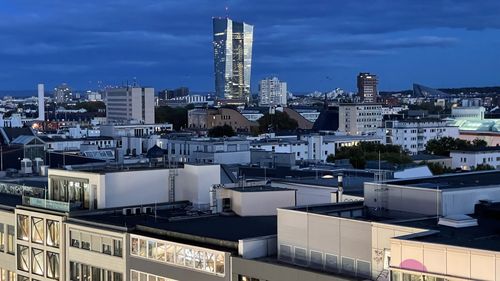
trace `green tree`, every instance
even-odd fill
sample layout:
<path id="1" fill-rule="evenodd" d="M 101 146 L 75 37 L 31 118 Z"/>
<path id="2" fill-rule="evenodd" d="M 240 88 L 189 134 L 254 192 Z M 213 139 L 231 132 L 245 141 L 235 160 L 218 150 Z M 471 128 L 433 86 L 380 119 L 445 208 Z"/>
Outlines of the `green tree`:
<path id="1" fill-rule="evenodd" d="M 476 139 L 472 141 L 472 142 L 456 138 L 448 137 L 444 137 L 442 138 L 429 140 L 426 145 L 426 152 L 434 155 L 449 156 L 451 150 L 465 150 L 484 147 L 488 145 L 484 140 Z"/>
<path id="2" fill-rule="evenodd" d="M 155 118 L 156 122 L 161 123 L 165 123 L 165 122 L 169 123 L 173 125 L 174 130 L 180 130 L 187 127 L 188 119 L 187 115 L 188 113 L 188 109 L 182 107 L 178 107 L 174 108 L 167 106 L 155 107 Z"/>
<path id="3" fill-rule="evenodd" d="M 92 102 L 88 101 L 90 102 L 81 102 L 76 104 L 74 108 L 75 109 L 84 109 L 88 112 L 92 113 L 96 113 L 102 111 L 103 111 L 107 108 L 106 107 L 105 103 L 101 101 L 96 101 Z"/>
<path id="4" fill-rule="evenodd" d="M 444 166 L 439 163 L 434 163 L 430 162 L 432 163 L 426 163 L 433 175 L 438 175 L 448 173 L 454 172 L 453 171 L 451 168 L 447 167 Z"/>
<path id="5" fill-rule="evenodd" d="M 259 128 L 260 133 L 266 133 L 270 130 L 275 132 L 280 131 L 286 131 L 295 130 L 298 128 L 298 124 L 296 120 L 292 119 L 284 112 L 276 111 L 275 114 L 271 114 L 267 113 L 258 120 Z"/>
<path id="6" fill-rule="evenodd" d="M 361 142 L 354 146 L 346 147 L 342 147 L 336 151 L 335 156 L 331 155 L 327 156 L 327 162 L 333 162 L 338 159 L 348 159 L 353 167 L 361 169 L 365 167 L 367 161 L 380 159 L 381 160 L 400 165 L 412 162 L 411 158 L 409 156 L 400 146 L 394 145 L 387 145 L 375 143 Z"/>
<path id="7" fill-rule="evenodd" d="M 214 127 L 208 131 L 208 136 L 211 137 L 218 137 L 216 138 L 225 137 L 231 137 L 235 135 L 235 132 L 232 127 L 226 124 L 222 126 L 218 126 Z"/>
<path id="8" fill-rule="evenodd" d="M 488 164 L 480 164 L 472 170 L 476 171 L 493 170 L 494 170 L 494 167 Z"/>

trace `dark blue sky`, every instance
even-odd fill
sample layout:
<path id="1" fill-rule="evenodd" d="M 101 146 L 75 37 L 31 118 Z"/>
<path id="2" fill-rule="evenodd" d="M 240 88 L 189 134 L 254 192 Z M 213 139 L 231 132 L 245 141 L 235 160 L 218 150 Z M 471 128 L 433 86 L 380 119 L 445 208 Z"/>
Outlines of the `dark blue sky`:
<path id="1" fill-rule="evenodd" d="M 252 79 L 253 92 L 259 79 L 273 74 L 288 82 L 290 91 L 296 92 L 331 89 L 337 87 L 354 90 L 356 72 L 367 71 L 379 74 L 381 90 L 408 89 L 415 82 L 435 87 L 500 85 L 500 0 L 494 0 L 374 0 L 370 1 L 310 0 L 233 0 L 229 1 L 209 0 L 83 0 L 0 0 L 0 89 L 31 89 L 40 81 L 51 87 L 61 82 L 67 82 L 75 88 L 82 89 L 96 86 L 96 81 L 101 80 L 108 84 L 119 84 L 136 76 L 141 84 L 160 88 L 186 85 L 196 91 L 213 91 L 213 58 L 211 17 L 225 15 L 225 6 L 229 7 L 229 17 L 255 25 Z"/>

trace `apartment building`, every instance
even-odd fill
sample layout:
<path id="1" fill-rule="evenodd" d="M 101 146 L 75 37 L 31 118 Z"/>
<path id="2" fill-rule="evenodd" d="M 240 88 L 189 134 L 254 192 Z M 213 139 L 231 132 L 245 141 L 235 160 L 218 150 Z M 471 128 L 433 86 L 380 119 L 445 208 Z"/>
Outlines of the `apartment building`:
<path id="1" fill-rule="evenodd" d="M 382 126 L 382 104 L 368 103 L 355 103 L 349 104 L 339 104 L 339 131 L 351 135 L 363 135 L 374 134 L 377 132 L 378 128 Z"/>
<path id="2" fill-rule="evenodd" d="M 452 159 L 452 165 L 451 165 L 453 169 L 472 170 L 477 169 L 480 165 L 486 166 L 490 166 L 495 169 L 500 169 L 500 147 L 496 146 L 494 147 L 488 147 L 478 148 L 466 150 L 457 150 L 449 152 Z"/>
<path id="3" fill-rule="evenodd" d="M 386 143 L 400 146 L 411 154 L 416 154 L 425 150 L 425 147 L 428 141 L 434 139 L 438 139 L 442 137 L 447 137 L 458 138 L 459 134 L 458 126 L 450 125 L 444 120 L 425 118 L 421 119 L 410 119 L 398 121 L 386 121 L 385 123 Z"/>

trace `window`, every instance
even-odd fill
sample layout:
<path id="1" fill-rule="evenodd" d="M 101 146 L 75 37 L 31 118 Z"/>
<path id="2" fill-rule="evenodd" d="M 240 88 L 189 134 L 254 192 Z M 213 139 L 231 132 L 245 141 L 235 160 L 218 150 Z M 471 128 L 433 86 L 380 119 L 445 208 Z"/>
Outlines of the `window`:
<path id="1" fill-rule="evenodd" d="M 46 240 L 46 244 L 49 246 L 55 247 L 59 247 L 60 233 L 60 227 L 58 222 L 53 220 L 47 220 L 46 226 L 47 224 Z"/>
<path id="2" fill-rule="evenodd" d="M 34 274 L 43 276 L 44 274 L 44 254 L 43 250 L 32 248 L 32 252 L 31 265 L 32 273 Z"/>
<path id="3" fill-rule="evenodd" d="M 131 241 L 131 254 L 134 255 L 138 255 L 139 251 L 138 252 L 139 240 L 138 238 L 132 238 Z"/>
<path id="4" fill-rule="evenodd" d="M 31 222 L 31 239 L 33 243 L 43 244 L 44 242 L 44 220 L 41 218 L 32 217 Z"/>
<path id="5" fill-rule="evenodd" d="M 110 255 L 112 255 L 112 243 L 113 243 L 111 238 L 104 237 L 103 239 L 102 237 L 102 253 Z"/>
<path id="6" fill-rule="evenodd" d="M 139 255 L 142 257 L 146 257 L 146 240 L 140 239 L 139 242 Z"/>
<path id="7" fill-rule="evenodd" d="M 80 234 L 81 240 L 81 248 L 86 250 L 90 250 L 91 248 L 91 238 L 90 234 L 86 233 L 82 233 Z"/>
<path id="8" fill-rule="evenodd" d="M 22 245 L 18 245 L 17 249 L 17 268 L 22 271 L 29 272 L 29 262 L 30 258 L 29 253 L 29 248 L 26 246 Z"/>
<path id="9" fill-rule="evenodd" d="M 8 225 L 7 228 L 7 253 L 12 254 L 16 253 L 15 252 L 14 243 L 15 229 L 13 225 Z"/>
<path id="10" fill-rule="evenodd" d="M 335 272 L 338 271 L 338 265 L 337 256 L 330 254 L 325 254 L 325 269 L 329 271 Z"/>
<path id="11" fill-rule="evenodd" d="M 153 259 L 157 258 L 156 257 L 156 242 L 152 241 L 148 241 L 148 258 Z"/>
<path id="12" fill-rule="evenodd" d="M 0 224 L 0 251 L 3 252 L 4 252 L 5 248 L 5 239 L 4 228 L 4 224 Z"/>
<path id="13" fill-rule="evenodd" d="M 19 275 L 17 277 L 17 281 L 29 281 L 29 278 L 25 276 Z"/>
<path id="14" fill-rule="evenodd" d="M 79 232 L 72 230 L 70 232 L 70 245 L 73 247 L 79 248 L 80 246 L 80 232 Z"/>
<path id="15" fill-rule="evenodd" d="M 59 254 L 51 252 L 47 252 L 47 270 L 46 268 L 47 273 L 47 277 L 53 279 L 59 279 L 59 265 L 60 263 L 59 258 Z"/>
<path id="16" fill-rule="evenodd" d="M 224 274 L 224 255 L 222 254 L 218 254 L 216 257 L 216 273 L 223 274 Z"/>
<path id="17" fill-rule="evenodd" d="M 29 241 L 29 223 L 28 216 L 24 215 L 18 215 L 17 219 L 18 231 L 18 239 L 26 241 Z"/>
<path id="18" fill-rule="evenodd" d="M 117 239 L 113 239 L 113 255 L 115 256 L 122 257 L 122 251 L 123 253 L 122 245 L 122 241 Z"/>

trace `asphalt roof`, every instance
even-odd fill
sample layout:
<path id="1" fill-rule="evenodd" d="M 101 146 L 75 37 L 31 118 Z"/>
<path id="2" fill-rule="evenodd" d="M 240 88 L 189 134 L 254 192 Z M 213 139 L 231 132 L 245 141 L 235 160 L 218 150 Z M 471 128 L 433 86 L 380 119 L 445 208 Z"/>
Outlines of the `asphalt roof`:
<path id="1" fill-rule="evenodd" d="M 495 170 L 491 171 L 484 171 L 463 173 L 447 175 L 429 177 L 400 180 L 393 180 L 387 181 L 387 184 L 398 185 L 430 189 L 442 189 L 469 188 L 487 186 L 500 186 L 499 176 L 500 178 L 500 170 Z"/>
<path id="2" fill-rule="evenodd" d="M 22 196 L 11 194 L 4 193 L 0 193 L 0 206 L 15 207 L 22 204 Z"/>
<path id="3" fill-rule="evenodd" d="M 450 227 L 437 224 L 437 219 L 432 219 L 402 223 L 401 224 L 406 226 L 427 228 L 438 231 L 429 235 L 414 235 L 401 237 L 401 239 L 431 243 L 478 249 L 494 251 L 500 251 L 500 220 L 491 218 L 484 218 L 480 217 L 478 220 L 478 226 L 458 228 Z"/>

